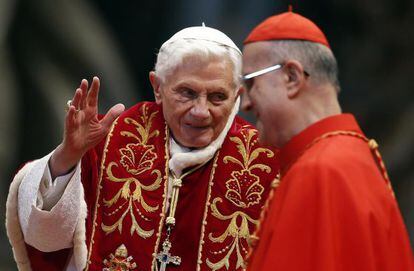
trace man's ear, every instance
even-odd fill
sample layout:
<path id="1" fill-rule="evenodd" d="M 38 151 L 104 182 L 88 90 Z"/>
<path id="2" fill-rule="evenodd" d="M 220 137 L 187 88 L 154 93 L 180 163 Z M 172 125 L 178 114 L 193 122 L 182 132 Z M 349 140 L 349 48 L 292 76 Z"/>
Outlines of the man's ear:
<path id="1" fill-rule="evenodd" d="M 303 87 L 304 84 L 306 80 L 305 73 L 303 67 L 301 63 L 295 60 L 289 60 L 287 61 L 286 61 L 283 68 L 287 76 L 287 94 L 288 98 L 292 98 L 296 96 Z"/>
<path id="2" fill-rule="evenodd" d="M 162 100 L 161 97 L 160 88 L 161 82 L 160 84 L 160 79 L 153 70 L 149 74 L 149 79 L 153 89 L 155 100 L 157 104 L 161 104 Z"/>

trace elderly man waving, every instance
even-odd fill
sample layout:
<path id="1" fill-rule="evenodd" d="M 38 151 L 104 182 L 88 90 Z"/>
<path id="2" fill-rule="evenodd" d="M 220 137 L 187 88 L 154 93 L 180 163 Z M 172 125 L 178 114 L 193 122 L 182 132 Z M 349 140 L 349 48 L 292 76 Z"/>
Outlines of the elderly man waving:
<path id="1" fill-rule="evenodd" d="M 154 90 L 155 102 L 142 102 L 125 111 L 123 104 L 114 105 L 103 118 L 98 117 L 98 96 L 100 80 L 95 77 L 89 88 L 87 80 L 83 80 L 68 105 L 63 141 L 50 155 L 27 164 L 19 171 L 12 183 L 8 200 L 7 220 L 8 232 L 20 270 L 240 270 L 245 268 L 244 257 L 247 252 L 247 239 L 257 223 L 261 209 L 277 171 L 274 151 L 258 146 L 257 131 L 237 116 L 239 103 L 241 52 L 224 33 L 202 25 L 181 30 L 163 44 L 159 52 L 154 72 L 150 72 L 149 78 Z"/>

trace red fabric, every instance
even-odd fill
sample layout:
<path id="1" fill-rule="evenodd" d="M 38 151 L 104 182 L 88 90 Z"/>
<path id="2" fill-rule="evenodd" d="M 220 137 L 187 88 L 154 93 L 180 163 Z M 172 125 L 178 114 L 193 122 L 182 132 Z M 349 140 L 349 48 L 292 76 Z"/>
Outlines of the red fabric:
<path id="1" fill-rule="evenodd" d="M 258 246 L 252 257 L 248 270 L 252 271 L 269 270 L 309 271 L 313 270 L 324 271 L 350 270 L 355 271 L 407 271 L 414 270 L 413 256 L 406 230 L 395 199 L 386 184 L 367 143 L 356 137 L 341 135 L 326 138 L 306 149 L 313 140 L 325 133 L 338 130 L 361 131 L 352 115 L 338 115 L 320 121 L 293 138 L 281 151 L 282 175 L 281 183 L 272 201 L 267 218 L 264 222 Z"/>
<path id="2" fill-rule="evenodd" d="M 289 11 L 278 15 L 271 16 L 255 27 L 245 40 L 243 44 L 260 41 L 281 40 L 301 40 L 310 41 L 322 44 L 328 47 L 330 47 L 327 39 L 323 32 L 319 29 L 317 25 L 310 20 L 294 12 Z"/>
<path id="3" fill-rule="evenodd" d="M 88 213 L 86 224 L 86 243 L 89 253 L 88 270 L 102 270 L 105 259 L 109 260 L 111 255 L 123 243 L 128 250 L 128 254 L 137 265 L 137 270 L 151 270 L 154 252 L 159 252 L 165 234 L 164 219 L 161 215 L 164 211 L 165 185 L 167 164 L 166 145 L 167 131 L 161 108 L 154 103 L 140 103 L 122 114 L 118 119 L 117 123 L 106 139 L 82 158 L 82 181 L 85 191 Z M 182 261 L 180 266 L 169 265 L 166 270 L 196 270 L 199 265 L 200 270 L 212 270 L 207 265 L 220 263 L 225 256 L 229 255 L 227 264 L 231 270 L 240 270 L 244 267 L 240 265 L 247 252 L 247 236 L 238 237 L 234 236 L 234 230 L 243 232 L 247 229 L 252 233 L 255 224 L 250 221 L 246 224 L 241 223 L 245 216 L 257 221 L 262 206 L 269 192 L 270 183 L 278 171 L 275 152 L 273 156 L 269 156 L 269 149 L 265 153 L 257 142 L 257 131 L 240 118 L 236 117 L 216 161 L 211 160 L 205 166 L 184 178 L 175 215 L 177 226 L 173 229 L 170 239 L 173 245 L 170 252 L 181 257 Z M 136 189 L 135 183 L 124 186 L 127 178 L 134 178 L 147 187 L 152 185 L 157 178 L 158 172 L 162 179 L 159 187 L 151 191 L 141 189 L 142 199 L 150 206 L 158 208 L 149 212 L 143 208 L 142 201 L 134 201 L 132 212 L 140 227 L 146 230 L 154 230 L 153 234 L 145 238 L 131 232 L 132 218 L 128 211 L 122 222 L 122 231 L 117 227 L 113 232 L 107 233 L 103 231 L 102 225 L 113 226 L 125 212 L 129 203 L 127 199 Z M 208 206 L 219 197 L 221 201 L 217 205 L 217 210 L 227 218 L 219 219 Z M 129 192 L 122 194 L 114 204 L 109 206 L 106 202 L 114 197 L 123 186 Z M 223 238 L 221 242 L 213 242 L 210 237 L 225 236 L 226 229 L 231 229 L 232 233 Z M 110 180 L 107 167 L 112 167 L 112 174 L 121 181 L 114 182 Z M 56 258 L 57 263 L 51 263 L 52 259 L 48 259 L 50 265 L 62 266 L 65 259 Z M 44 253 L 31 254 L 32 263 L 36 262 Z M 229 155 L 241 163 L 225 161 Z M 138 170 L 138 174 L 131 173 L 128 169 Z M 247 146 L 238 145 L 235 138 Z M 226 217 L 235 217 L 236 223 L 232 220 Z M 266 171 L 262 164 L 268 166 Z M 240 150 L 246 146 L 245 152 Z M 200 251 L 200 241 L 203 245 Z"/>
<path id="4" fill-rule="evenodd" d="M 89 152 L 91 164 L 84 159 L 83 168 L 90 173 L 82 178 L 87 198 L 89 214 L 87 222 L 88 227 L 87 242 L 88 250 L 91 254 L 88 270 L 102 270 L 104 259 L 109 260 L 109 255 L 114 254 L 119 245 L 124 244 L 128 250 L 128 255 L 133 256 L 133 260 L 142 270 L 150 270 L 155 243 L 157 239 L 156 233 L 161 219 L 160 213 L 162 209 L 164 186 L 162 181 L 161 187 L 150 193 L 142 189 L 143 198 L 148 205 L 154 207 L 159 206 L 154 212 L 146 212 L 138 201 L 133 201 L 132 213 L 140 226 L 143 230 L 155 230 L 154 234 L 146 238 L 139 237 L 135 231 L 131 232 L 132 221 L 131 214 L 128 210 L 130 194 L 138 190 L 134 181 L 128 185 L 126 179 L 134 178 L 143 185 L 148 186 L 154 183 L 157 178 L 154 169 L 159 169 L 161 176 L 165 176 L 165 126 L 163 121 L 158 120 L 163 117 L 159 111 L 153 117 L 157 121 L 153 121 L 146 139 L 139 132 L 147 133 L 143 130 L 139 130 L 138 126 L 127 123 L 125 119 L 133 119 L 145 127 L 143 118 L 144 112 L 148 119 L 155 111 L 153 103 L 148 103 L 146 109 L 142 106 L 136 106 L 125 112 L 118 120 L 108 139 L 96 149 Z M 102 230 L 102 225 L 111 226 L 118 222 L 123 214 L 125 215 L 120 224 L 121 233 L 118 227 L 111 233 L 107 233 Z M 103 201 L 112 199 L 123 187 L 129 191 L 118 199 L 111 207 Z M 111 163 L 116 163 L 112 168 L 112 175 L 123 181 L 113 182 L 109 180 L 107 168 Z M 136 139 L 130 136 L 123 136 L 122 133 L 130 133 L 136 136 Z M 129 170 L 137 170 L 137 174 L 131 174 L 124 165 L 127 165 Z M 157 135 L 149 137 L 149 133 L 158 131 Z M 94 162 L 94 152 L 97 157 L 97 163 Z M 107 143 L 107 150 L 102 151 Z M 140 218 L 142 213 L 145 219 Z"/>
<path id="5" fill-rule="evenodd" d="M 38 250 L 30 245 L 26 244 L 26 248 L 30 261 L 31 267 L 33 271 L 43 270 L 52 271 L 60 271 L 65 270 L 66 265 L 69 260 L 69 257 L 71 253 L 71 249 L 65 249 L 57 251 L 45 253 Z"/>
<path id="6" fill-rule="evenodd" d="M 153 254 L 159 252 L 165 235 L 163 211 L 167 162 L 166 147 L 166 127 L 161 108 L 154 103 L 141 103 L 126 112 L 118 119 L 107 146 L 107 150 L 91 150 L 88 163 L 85 157 L 83 180 L 88 198 L 89 211 L 87 242 L 91 256 L 88 270 L 102 270 L 103 260 L 108 258 L 120 244 L 124 244 L 140 270 L 150 270 L 154 259 Z M 207 260 L 216 261 L 224 257 L 223 251 L 227 253 L 226 244 L 234 240 L 234 235 L 224 239 L 225 243 L 211 244 L 210 234 L 223 234 L 231 221 L 221 221 L 211 214 L 211 210 L 207 209 L 208 215 L 203 224 L 207 201 L 222 197 L 221 211 L 227 215 L 240 211 L 255 219 L 259 216 L 260 208 L 268 194 L 270 183 L 278 171 L 274 158 L 259 153 L 256 159 L 251 159 L 252 164 L 262 163 L 273 166 L 269 172 L 258 169 L 252 170 L 259 180 L 259 184 L 266 188 L 256 204 L 245 207 L 238 207 L 224 197 L 227 190 L 226 184 L 236 167 L 223 163 L 224 157 L 230 155 L 243 161 L 238 152 L 238 146 L 231 140 L 227 138 L 217 160 L 216 172 L 210 194 L 209 190 L 214 160 L 209 161 L 205 166 L 184 178 L 175 215 L 177 225 L 173 230 L 170 238 L 172 242 L 171 255 L 181 256 L 182 261 L 180 266 L 169 265 L 166 270 L 196 270 L 200 254 L 203 259 L 199 270 L 210 270 L 206 265 Z M 158 172 L 162 178 L 159 188 L 152 191 L 140 190 L 147 205 L 158 208 L 150 212 L 146 211 L 138 201 L 134 201 L 133 213 L 139 225 L 145 230 L 155 230 L 151 236 L 144 238 L 130 232 L 132 221 L 129 211 L 122 222 L 122 233 L 118 229 L 108 234 L 102 230 L 101 225 L 114 225 L 126 209 L 127 201 L 121 198 L 115 205 L 108 207 L 104 201 L 113 198 L 126 182 L 110 182 L 107 169 L 115 162 L 118 166 L 112 166 L 112 174 L 120 179 L 135 178 L 142 184 L 148 187 L 154 183 Z M 229 137 L 238 137 L 243 142 L 253 133 L 249 139 L 253 145 L 246 151 L 249 153 L 260 147 L 257 143 L 257 133 L 241 119 L 237 118 L 229 133 Z M 246 250 L 233 250 L 229 263 L 232 270 L 241 270 L 240 266 L 236 268 L 237 252 L 244 256 L 247 251 L 247 239 L 241 239 L 236 242 Z M 95 172 L 96 162 L 103 160 L 102 181 L 98 176 L 102 173 Z M 146 166 L 150 167 L 138 174 L 132 174 L 126 170 L 126 165 L 139 171 Z M 91 231 L 95 214 L 97 214 L 95 231 Z M 136 184 L 129 184 L 130 192 L 136 191 Z M 94 212 L 96 197 L 98 197 L 98 211 Z M 140 125 L 132 125 L 128 118 L 135 120 Z M 248 227 L 253 231 L 254 223 L 249 223 Z M 98 196 L 96 187 L 103 187 Z M 199 250 L 200 239 L 205 245 Z M 144 114 L 149 122 L 145 125 Z M 133 150 L 133 154 L 126 151 L 127 149 Z M 218 255 L 213 253 L 223 249 Z M 136 139 L 129 135 L 134 134 Z M 114 212 L 114 215 L 107 215 Z M 141 135 L 145 132 L 146 136 Z"/>
<path id="7" fill-rule="evenodd" d="M 166 149 L 167 129 L 161 108 L 154 103 L 140 103 L 125 112 L 117 119 L 116 124 L 105 140 L 89 151 L 82 159 L 82 181 L 85 192 L 88 214 L 86 224 L 86 243 L 89 253 L 87 271 L 100 271 L 105 267 L 104 260 L 108 260 L 120 245 L 124 244 L 132 258 L 129 264 L 136 263 L 136 270 L 150 270 L 154 260 L 153 254 L 159 252 L 166 233 L 164 225 L 166 171 L 168 167 Z M 171 255 L 180 256 L 182 261 L 180 266 L 168 265 L 166 270 L 242 270 L 247 252 L 247 238 L 253 231 L 261 210 L 270 190 L 270 183 L 280 169 L 276 160 L 277 152 L 261 147 L 257 141 L 257 131 L 237 116 L 217 156 L 204 166 L 185 177 L 180 192 L 175 218 L 177 223 L 170 236 L 172 242 Z M 50 254 L 31 249 L 29 255 L 34 270 L 61 270 L 66 263 L 70 250 Z M 131 212 L 141 228 L 145 230 L 154 230 L 153 234 L 146 237 L 139 236 L 131 227 L 133 221 Z M 122 230 L 116 226 L 113 232 L 104 232 L 102 225 L 113 226 L 123 215 Z M 131 211 L 125 212 L 132 195 L 143 195 L 140 201 L 133 199 L 133 207 Z M 157 176 L 162 177 L 159 186 L 152 190 L 147 189 L 157 180 Z M 141 190 L 137 190 L 136 182 L 126 183 L 130 179 L 135 179 L 142 185 Z M 121 191 L 123 192 L 113 204 L 107 203 Z M 148 206 L 157 207 L 149 211 L 143 207 L 143 200 Z M 109 176 L 109 167 L 116 180 Z M 47 255 L 61 255 L 55 257 Z"/>

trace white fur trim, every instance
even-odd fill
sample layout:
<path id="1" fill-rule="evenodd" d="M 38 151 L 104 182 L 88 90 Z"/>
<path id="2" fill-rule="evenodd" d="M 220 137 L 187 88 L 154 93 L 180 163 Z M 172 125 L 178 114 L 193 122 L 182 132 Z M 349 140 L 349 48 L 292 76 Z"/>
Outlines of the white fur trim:
<path id="1" fill-rule="evenodd" d="M 74 246 L 74 253 L 73 255 L 75 262 L 77 270 L 82 270 L 86 267 L 87 259 L 87 254 L 88 254 L 86 242 L 86 224 L 87 210 L 87 206 L 86 202 L 84 198 L 84 189 L 81 184 L 80 195 L 80 211 L 78 221 L 75 232 L 73 240 Z"/>
<path id="2" fill-rule="evenodd" d="M 9 193 L 7 198 L 6 209 L 6 227 L 7 233 L 10 243 L 12 247 L 14 258 L 16 262 L 18 270 L 23 271 L 31 271 L 30 261 L 27 254 L 26 247 L 23 235 L 20 224 L 17 205 L 18 197 L 17 197 L 20 184 L 23 179 L 27 173 L 32 169 L 33 163 L 28 163 L 17 173 L 12 182 L 10 186 Z"/>
<path id="3" fill-rule="evenodd" d="M 44 166 L 50 158 L 50 154 L 43 158 L 27 164 L 17 173 L 10 186 L 9 194 L 7 199 L 6 210 L 6 227 L 8 236 L 12 247 L 15 260 L 17 264 L 18 270 L 25 271 L 32 271 L 26 249 L 25 241 L 21 223 L 20 222 L 31 224 L 30 219 L 22 219 L 22 214 L 19 214 L 19 211 L 25 213 L 21 205 L 25 205 L 30 206 L 32 213 L 36 203 L 37 194 L 41 177 L 37 178 L 42 170 L 38 169 L 34 170 L 35 167 L 40 167 Z M 73 177 L 75 179 L 70 182 L 67 188 L 71 193 L 75 192 L 79 197 L 69 199 L 75 206 L 77 201 L 80 209 L 76 219 L 75 228 L 73 235 L 73 259 L 76 266 L 76 270 L 83 270 L 86 266 L 87 259 L 86 232 L 86 225 L 87 207 L 84 198 L 84 190 L 80 180 L 80 168 L 79 165 Z M 36 196 L 32 195 L 28 203 L 20 202 L 18 195 L 20 192 L 21 183 L 27 178 L 33 179 L 38 179 L 22 189 L 24 194 L 31 194 L 36 193 Z M 54 249 L 50 247 L 45 250 L 50 251 Z M 40 210 L 35 210 L 35 212 L 45 212 Z M 33 188 L 37 187 L 37 191 Z M 19 204 L 21 204 L 19 209 Z"/>
<path id="4" fill-rule="evenodd" d="M 41 205 L 36 204 L 36 200 L 41 197 L 39 189 L 51 154 L 33 162 L 33 166 L 23 179 L 19 188 L 18 195 L 18 213 L 22 229 L 26 243 L 43 252 L 50 252 L 73 247 L 73 238 L 78 220 L 79 216 L 81 201 L 80 197 L 82 185 L 80 178 L 80 166 L 78 165 L 63 194 L 57 203 L 52 207 L 50 211 L 44 210 Z"/>
<path id="5" fill-rule="evenodd" d="M 20 225 L 25 238 L 27 238 L 27 233 L 29 226 L 29 221 L 32 212 L 36 206 L 42 207 L 42 201 L 39 197 L 39 189 L 45 170 L 47 164 L 52 152 L 44 157 L 35 161 L 31 162 L 31 168 L 26 172 L 21 181 L 21 185 L 19 185 L 18 190 L 17 204 L 18 208 L 17 212 L 19 217 Z"/>

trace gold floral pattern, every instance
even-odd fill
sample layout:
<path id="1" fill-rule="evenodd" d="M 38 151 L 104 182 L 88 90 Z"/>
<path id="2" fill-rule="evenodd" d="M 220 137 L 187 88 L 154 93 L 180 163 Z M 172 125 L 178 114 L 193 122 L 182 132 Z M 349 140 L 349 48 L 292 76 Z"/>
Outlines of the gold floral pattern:
<path id="1" fill-rule="evenodd" d="M 230 162 L 239 165 L 240 169 L 231 173 L 231 178 L 226 183 L 227 192 L 226 190 L 225 198 L 235 205 L 243 210 L 260 203 L 264 188 L 260 183 L 260 178 L 251 172 L 258 169 L 267 173 L 271 173 L 271 168 L 264 164 L 254 162 L 259 156 L 264 154 L 268 158 L 275 156 L 271 150 L 264 148 L 255 146 L 257 143 L 256 130 L 248 128 L 242 130 L 242 138 L 236 137 L 231 137 L 230 140 L 235 143 L 242 158 L 242 161 L 232 156 L 225 156 L 223 159 L 224 165 Z M 211 252 L 215 255 L 223 255 L 220 261 L 212 262 L 209 258 L 206 261 L 207 266 L 213 270 L 219 270 L 223 268 L 227 270 L 235 270 L 241 268 L 245 268 L 244 257 L 248 252 L 247 241 L 250 235 L 249 223 L 255 226 L 259 221 L 252 218 L 243 211 L 236 211 L 227 215 L 220 211 L 218 204 L 223 202 L 222 198 L 216 196 L 211 205 L 211 209 L 212 215 L 220 220 L 228 222 L 228 226 L 222 234 L 215 236 L 211 233 L 209 235 L 209 240 L 214 243 L 218 243 L 222 244 L 222 248 Z M 230 258 L 234 253 L 237 258 L 236 266 L 230 268 Z"/>
<path id="2" fill-rule="evenodd" d="M 154 233 L 154 229 L 145 230 L 139 225 L 136 214 L 145 221 L 149 221 L 149 218 L 144 214 L 157 211 L 160 205 L 152 206 L 147 203 L 144 197 L 144 192 L 153 191 L 159 188 L 161 185 L 162 178 L 160 170 L 155 169 L 149 174 L 154 176 L 153 184 L 147 185 L 142 184 L 139 178 L 145 173 L 153 168 L 153 163 L 158 158 L 153 145 L 148 145 L 148 140 L 153 137 L 159 135 L 159 130 L 151 131 L 152 120 L 157 112 L 154 112 L 148 116 L 148 108 L 144 105 L 142 109 L 143 111 L 140 119 L 142 124 L 131 118 L 125 118 L 124 122 L 129 125 L 133 125 L 139 136 L 129 131 L 121 131 L 120 135 L 134 139 L 138 142 L 127 144 L 125 148 L 120 149 L 121 158 L 119 163 L 113 162 L 109 163 L 106 170 L 107 180 L 116 183 L 121 183 L 123 184 L 116 194 L 111 199 L 102 199 L 107 208 L 117 207 L 111 212 L 105 214 L 108 216 L 117 215 L 121 210 L 123 212 L 114 224 L 110 225 L 101 224 L 102 229 L 107 235 L 113 232 L 117 229 L 121 234 L 124 218 L 129 214 L 132 221 L 130 231 L 131 236 L 136 232 L 140 237 L 145 238 L 151 237 Z M 114 169 L 120 167 L 121 164 L 127 172 L 131 173 L 134 176 L 125 178 L 115 176 Z M 118 203 L 121 199 L 122 203 Z"/>
<path id="3" fill-rule="evenodd" d="M 231 156 L 225 156 L 223 160 L 224 163 L 232 162 L 238 165 L 242 168 L 240 171 L 236 171 L 231 174 L 232 178 L 226 182 L 227 191 L 225 197 L 237 206 L 239 207 L 246 208 L 259 203 L 264 189 L 260 182 L 259 177 L 251 172 L 255 169 L 259 169 L 269 173 L 271 172 L 270 167 L 264 164 L 252 164 L 258 158 L 261 153 L 265 153 L 269 159 L 275 155 L 270 149 L 260 147 L 254 149 L 254 145 L 257 143 L 257 139 L 252 139 L 257 132 L 257 130 L 249 129 L 246 134 L 242 133 L 244 141 L 238 137 L 232 137 L 229 139 L 237 144 L 238 151 L 242 156 L 243 160 L 240 161 Z"/>
<path id="4" fill-rule="evenodd" d="M 232 172 L 231 176 L 234 177 L 225 183 L 227 188 L 226 198 L 234 204 L 239 207 L 243 208 L 247 208 L 252 205 L 258 204 L 260 202 L 261 196 L 264 190 L 263 186 L 260 184 L 260 180 L 258 176 L 253 174 L 248 170 L 243 169 L 242 171 Z"/>
<path id="5" fill-rule="evenodd" d="M 154 146 L 145 145 L 141 143 L 130 143 L 124 148 L 120 149 L 121 159 L 120 163 L 125 167 L 128 172 L 134 175 L 138 175 L 152 168 L 153 162 L 157 157 L 156 153 L 154 151 Z M 140 157 L 137 162 L 136 157 Z"/>
<path id="6" fill-rule="evenodd" d="M 232 238 L 229 245 L 218 251 L 213 252 L 213 254 L 218 255 L 226 253 L 226 255 L 218 262 L 214 263 L 207 259 L 207 265 L 213 270 L 218 270 L 224 267 L 229 270 L 230 266 L 230 262 L 229 260 L 234 251 L 236 251 L 237 260 L 235 269 L 242 268 L 246 268 L 244 261 L 241 251 L 245 254 L 248 252 L 248 248 L 246 247 L 246 243 L 241 242 L 242 239 L 247 240 L 250 235 L 249 226 L 249 222 L 256 225 L 258 221 L 253 219 L 243 212 L 237 211 L 228 216 L 221 214 L 217 207 L 217 203 L 222 202 L 222 198 L 215 198 L 211 206 L 212 212 L 214 216 L 221 220 L 226 221 L 231 220 L 225 232 L 219 236 L 215 238 L 210 232 L 209 238 L 212 242 L 217 243 L 223 243 L 228 237 Z M 236 223 L 240 220 L 240 224 Z"/>

